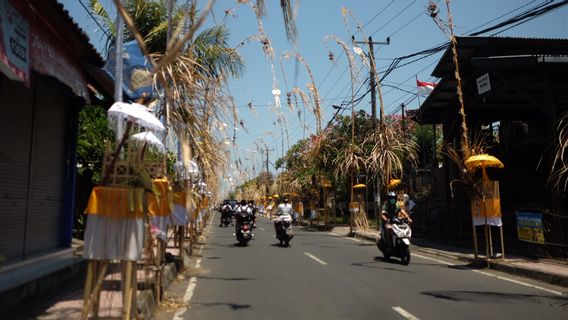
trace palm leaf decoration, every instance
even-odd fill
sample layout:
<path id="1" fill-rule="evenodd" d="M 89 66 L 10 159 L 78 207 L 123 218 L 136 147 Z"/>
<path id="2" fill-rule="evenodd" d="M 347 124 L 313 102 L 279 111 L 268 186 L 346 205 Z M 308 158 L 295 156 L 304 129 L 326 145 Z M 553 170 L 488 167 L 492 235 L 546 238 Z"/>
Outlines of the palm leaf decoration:
<path id="1" fill-rule="evenodd" d="M 415 166 L 417 159 L 417 151 L 418 145 L 412 139 L 407 139 L 391 127 L 381 125 L 373 133 L 370 139 L 373 143 L 372 149 L 368 158 L 369 171 L 380 178 L 382 185 L 386 186 L 391 178 L 396 177 L 402 177 L 404 170 L 404 162 L 406 161 Z"/>
<path id="2" fill-rule="evenodd" d="M 561 115 L 557 128 L 556 145 L 556 150 L 552 167 L 552 171 L 550 175 L 549 180 L 557 189 L 565 191 L 568 190 L 568 112 Z"/>

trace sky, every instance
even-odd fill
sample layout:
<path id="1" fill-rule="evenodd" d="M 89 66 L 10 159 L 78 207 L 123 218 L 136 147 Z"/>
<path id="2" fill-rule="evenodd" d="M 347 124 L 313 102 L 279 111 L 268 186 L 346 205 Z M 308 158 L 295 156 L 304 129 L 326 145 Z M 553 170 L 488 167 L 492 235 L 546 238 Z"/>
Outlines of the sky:
<path id="1" fill-rule="evenodd" d="M 257 147 L 266 144 L 270 150 L 269 158 L 272 165 L 293 143 L 316 132 L 316 121 L 310 105 L 303 107 L 300 100 L 299 109 L 289 110 L 285 94 L 295 86 L 307 94 L 310 81 L 306 66 L 296 63 L 295 58 L 283 59 L 282 53 L 295 52 L 301 55 L 311 71 L 318 90 L 324 115 L 323 127 L 335 112 L 331 105 L 350 105 L 352 82 L 356 98 L 368 91 L 367 77 L 370 71 L 352 49 L 351 36 L 355 34 L 355 40 L 362 41 L 371 35 L 374 42 L 384 42 L 390 37 L 389 45 L 379 44 L 374 46 L 376 66 L 380 76 L 395 58 L 404 56 L 442 44 L 448 39 L 426 13 L 428 0 L 295 0 L 298 41 L 292 45 L 286 38 L 280 1 L 266 0 L 267 16 L 262 19 L 263 28 L 270 40 L 275 53 L 273 65 L 266 57 L 258 40 L 240 44 L 248 37 L 259 33 L 259 27 L 251 5 L 237 4 L 238 0 L 218 0 L 203 27 L 225 22 L 231 33 L 229 46 L 237 47 L 247 67 L 242 78 L 229 81 L 229 89 L 245 128 L 238 125 L 235 144 L 231 149 L 232 165 L 239 162 L 239 168 L 251 178 L 261 173 L 265 157 Z M 453 0 L 451 6 L 456 35 L 465 35 L 500 22 L 546 1 L 540 0 Z M 400 113 L 400 103 L 405 103 L 407 109 L 415 109 L 419 107 L 416 97 L 416 78 L 422 81 L 437 81 L 430 75 L 441 56 L 442 51 L 394 70 L 381 82 L 386 114 Z M 500 31 L 496 36 L 554 38 L 568 38 L 568 5 L 505 31 L 501 29 L 483 35 L 488 36 Z M 89 36 L 94 46 L 102 51 L 104 36 L 80 2 L 87 4 L 89 0 L 59 0 Z M 355 59 L 356 78 L 351 79 L 347 56 L 340 45 L 327 35 L 332 35 L 346 43 Z M 371 113 L 370 94 L 367 94 L 355 108 Z M 276 86 L 280 91 L 281 107 L 276 107 L 273 91 Z M 447 19 L 445 2 L 439 2 L 441 18 Z M 111 12 L 113 6 L 111 0 L 100 0 Z M 368 52 L 368 46 L 360 45 L 364 52 Z M 198 0 L 201 7 L 206 0 Z M 232 137 L 232 119 L 229 124 Z M 182 4 L 188 0 L 176 0 Z M 270 171 L 276 172 L 271 164 Z M 329 59 L 331 51 L 333 62 Z M 344 114 L 351 114 L 347 109 Z"/>

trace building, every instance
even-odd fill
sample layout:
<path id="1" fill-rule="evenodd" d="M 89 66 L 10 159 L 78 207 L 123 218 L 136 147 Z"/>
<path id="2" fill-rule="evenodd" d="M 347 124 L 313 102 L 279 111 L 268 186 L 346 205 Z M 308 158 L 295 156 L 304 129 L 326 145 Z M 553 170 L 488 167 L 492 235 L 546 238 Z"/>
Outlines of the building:
<path id="1" fill-rule="evenodd" d="M 80 28 L 56 0 L 0 0 L 0 152 L 0 257 L 0 293 L 12 289 L 46 273 L 65 266 L 60 263 L 53 263 L 41 270 L 22 275 L 10 273 L 52 256 L 52 261 L 65 261 L 62 257 L 69 254 L 72 240 L 75 185 L 78 113 L 81 107 L 96 100 L 104 94 L 91 72 L 103 66 L 103 61 Z"/>
<path id="2" fill-rule="evenodd" d="M 557 122 L 560 116 L 568 111 L 568 39 L 505 38 L 495 37 L 457 37 L 457 46 L 465 109 L 470 137 L 484 136 L 490 144 L 490 153 L 504 162 L 505 168 L 489 173 L 500 182 L 501 203 L 506 238 L 516 239 L 515 211 L 527 208 L 539 209 L 545 212 L 545 224 L 550 225 L 546 235 L 547 242 L 568 245 L 568 202 L 565 191 L 555 189 L 548 181 L 554 155 Z M 421 124 L 442 124 L 445 143 L 459 147 L 461 131 L 461 118 L 458 113 L 459 107 L 456 89 L 457 84 L 451 49 L 447 49 L 431 75 L 441 79 L 438 84 L 421 106 L 416 117 Z M 428 217 L 432 223 L 431 228 L 457 238 L 471 237 L 471 218 L 468 198 L 457 188 L 450 190 L 450 182 L 458 177 L 455 166 L 446 157 L 442 166 L 433 170 L 432 209 Z"/>

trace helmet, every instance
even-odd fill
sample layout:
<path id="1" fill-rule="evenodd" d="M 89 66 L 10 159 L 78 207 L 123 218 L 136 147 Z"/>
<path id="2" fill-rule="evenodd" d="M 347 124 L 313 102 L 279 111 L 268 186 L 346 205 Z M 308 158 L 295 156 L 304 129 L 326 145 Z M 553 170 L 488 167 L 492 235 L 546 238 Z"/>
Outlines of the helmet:
<path id="1" fill-rule="evenodd" d="M 393 205 L 395 204 L 397 200 L 397 196 L 396 193 L 392 192 L 389 192 L 387 196 L 387 199 L 390 204 Z"/>
<path id="2" fill-rule="evenodd" d="M 247 204 L 247 201 L 245 200 L 241 200 L 240 203 L 240 205 L 244 205 L 243 206 Z"/>
<path id="3" fill-rule="evenodd" d="M 281 200 L 285 203 L 288 203 L 288 199 L 289 198 L 285 197 Z"/>
<path id="4" fill-rule="evenodd" d="M 249 205 L 250 204 L 254 204 L 254 200 L 248 200 Z"/>

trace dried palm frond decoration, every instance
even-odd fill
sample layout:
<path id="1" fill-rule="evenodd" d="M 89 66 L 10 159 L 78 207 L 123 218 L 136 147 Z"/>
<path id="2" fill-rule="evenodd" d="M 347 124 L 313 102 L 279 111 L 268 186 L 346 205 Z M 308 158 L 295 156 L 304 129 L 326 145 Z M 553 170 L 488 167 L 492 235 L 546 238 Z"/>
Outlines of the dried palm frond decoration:
<path id="1" fill-rule="evenodd" d="M 549 177 L 549 182 L 553 184 L 556 189 L 566 191 L 568 190 L 568 112 L 561 115 L 557 126 L 556 139 L 555 143 L 556 147 L 554 159 L 551 173 Z"/>
<path id="2" fill-rule="evenodd" d="M 459 105 L 459 113 L 461 117 L 461 127 L 462 131 L 461 142 L 461 150 L 464 155 L 464 159 L 468 158 L 472 155 L 470 146 L 469 145 L 470 142 L 466 118 L 463 93 L 462 88 L 462 80 L 460 74 L 457 46 L 457 42 L 453 28 L 453 19 L 450 8 L 450 0 L 445 0 L 447 11 L 448 23 L 444 22 L 439 16 L 439 9 L 437 3 L 433 1 L 429 2 L 427 9 L 430 15 L 436 24 L 445 35 L 450 39 L 450 43 L 455 72 L 454 72 L 457 83 L 456 88 Z"/>
<path id="3" fill-rule="evenodd" d="M 365 154 L 364 150 L 362 146 L 367 142 L 367 138 L 364 143 L 360 144 L 350 143 L 346 149 L 342 152 L 338 152 L 338 157 L 333 160 L 332 163 L 335 166 L 334 175 L 337 179 L 346 176 L 359 172 L 365 172 L 368 166 L 368 159 Z"/>
<path id="4" fill-rule="evenodd" d="M 390 180 L 393 176 L 402 177 L 404 170 L 404 163 L 406 162 L 416 166 L 417 158 L 417 153 L 418 145 L 411 139 L 407 139 L 401 135 L 391 127 L 381 125 L 371 135 L 370 140 L 374 144 L 367 160 L 370 172 L 379 177 L 382 185 L 387 186 Z"/>

